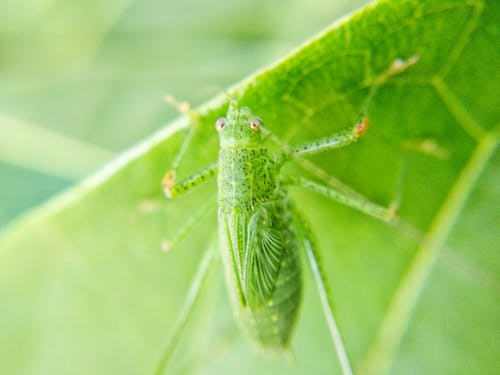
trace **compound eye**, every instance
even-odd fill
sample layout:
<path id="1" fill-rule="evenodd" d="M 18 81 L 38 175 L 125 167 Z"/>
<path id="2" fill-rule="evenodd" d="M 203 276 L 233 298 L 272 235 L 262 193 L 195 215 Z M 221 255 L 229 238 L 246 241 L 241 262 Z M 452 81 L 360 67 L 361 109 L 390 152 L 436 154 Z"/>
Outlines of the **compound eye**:
<path id="1" fill-rule="evenodd" d="M 216 127 L 217 132 L 220 132 L 225 125 L 226 123 L 226 119 L 224 118 L 220 118 L 216 121 L 215 125 L 215 129 Z"/>
<path id="2" fill-rule="evenodd" d="M 261 126 L 262 126 L 262 119 L 259 117 L 254 117 L 249 120 L 249 125 L 251 129 L 255 131 L 259 131 Z"/>

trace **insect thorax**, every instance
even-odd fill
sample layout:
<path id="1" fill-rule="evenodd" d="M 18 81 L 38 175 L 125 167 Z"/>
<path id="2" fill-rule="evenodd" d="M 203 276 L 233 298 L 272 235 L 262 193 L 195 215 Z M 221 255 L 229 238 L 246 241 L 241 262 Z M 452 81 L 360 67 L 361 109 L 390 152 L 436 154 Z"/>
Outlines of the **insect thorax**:
<path id="1" fill-rule="evenodd" d="M 278 173 L 273 160 L 266 149 L 260 148 L 234 150 L 221 150 L 219 157 L 219 222 L 221 247 L 229 289 L 235 312 L 244 331 L 260 346 L 276 350 L 284 349 L 289 342 L 298 310 L 301 292 L 300 265 L 297 239 L 287 198 L 282 193 L 277 185 L 276 177 Z"/>
<path id="2" fill-rule="evenodd" d="M 275 164 L 268 150 L 264 148 L 252 148 L 248 149 L 221 149 L 219 155 L 218 193 L 219 209 L 226 213 L 239 212 L 251 212 L 259 202 L 264 202 L 272 199 L 275 193 L 276 185 L 276 177 L 277 173 Z"/>

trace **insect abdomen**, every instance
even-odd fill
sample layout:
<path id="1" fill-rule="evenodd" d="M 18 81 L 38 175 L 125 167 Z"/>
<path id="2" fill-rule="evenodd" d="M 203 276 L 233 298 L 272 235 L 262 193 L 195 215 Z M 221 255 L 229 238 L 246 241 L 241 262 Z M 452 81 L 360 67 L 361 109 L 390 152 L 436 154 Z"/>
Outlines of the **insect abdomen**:
<path id="1" fill-rule="evenodd" d="M 294 233 L 290 230 L 283 230 L 282 235 L 286 237 L 285 245 L 281 247 L 281 258 L 277 275 L 274 281 L 274 289 L 269 298 L 260 305 L 252 306 L 244 289 L 243 272 L 238 270 L 238 263 L 242 262 L 245 254 L 239 250 L 246 245 L 247 231 L 249 216 L 242 214 L 226 214 L 219 212 L 221 247 L 228 283 L 229 291 L 235 312 L 241 327 L 251 339 L 259 345 L 271 349 L 279 350 L 287 347 L 291 336 L 298 311 L 301 295 L 301 272 L 297 241 Z"/>
<path id="2" fill-rule="evenodd" d="M 279 273 L 275 283 L 274 290 L 270 299 L 265 302 L 261 307 L 250 307 L 242 308 L 241 314 L 243 327 L 249 336 L 260 345 L 269 348 L 279 350 L 287 347 L 294 327 L 300 302 L 301 292 L 301 277 L 300 262 L 296 237 L 289 229 L 285 234 L 288 238 L 285 243 L 282 249 L 283 253 L 282 255 Z"/>

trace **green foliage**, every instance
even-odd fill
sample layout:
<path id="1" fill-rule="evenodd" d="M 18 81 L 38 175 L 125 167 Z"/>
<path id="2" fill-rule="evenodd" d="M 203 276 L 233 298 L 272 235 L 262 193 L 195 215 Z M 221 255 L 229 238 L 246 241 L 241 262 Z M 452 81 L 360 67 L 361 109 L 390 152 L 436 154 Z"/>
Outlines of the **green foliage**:
<path id="1" fill-rule="evenodd" d="M 297 189 L 290 192 L 315 233 L 336 305 L 337 317 L 353 364 L 364 373 L 495 374 L 500 370 L 499 352 L 500 306 L 498 300 L 500 261 L 497 242 L 498 215 L 496 205 L 500 175 L 497 146 L 498 50 L 498 4 L 494 1 L 383 1 L 330 28 L 278 63 L 235 86 L 230 92 L 262 118 L 267 126 L 292 145 L 352 126 L 362 111 L 362 104 L 376 76 L 398 59 L 419 55 L 418 63 L 385 84 L 376 95 L 369 111 L 371 126 L 359 143 L 347 149 L 311 157 L 313 162 L 374 201 L 387 205 L 400 193 L 402 225 L 391 227 L 326 199 Z M 160 180 L 177 153 L 188 125 L 182 118 L 119 157 L 94 177 L 8 227 L 0 239 L 0 275 L 1 373 L 104 373 L 151 373 L 160 355 L 203 251 L 217 242 L 216 214 L 209 215 L 176 249 L 166 254 L 160 251 L 160 242 L 172 237 L 206 200 L 215 200 L 215 184 L 210 184 L 172 202 L 162 199 Z M 293 345 L 297 365 L 290 367 L 283 358 L 270 358 L 254 352 L 234 325 L 218 273 L 214 271 L 175 355 L 172 372 L 263 374 L 331 373 L 340 371 L 309 273 L 305 272 L 305 297 Z M 201 122 L 179 170 L 180 179 L 213 162 L 217 156 L 217 137 L 212 124 L 228 107 L 223 94 L 199 109 Z"/>

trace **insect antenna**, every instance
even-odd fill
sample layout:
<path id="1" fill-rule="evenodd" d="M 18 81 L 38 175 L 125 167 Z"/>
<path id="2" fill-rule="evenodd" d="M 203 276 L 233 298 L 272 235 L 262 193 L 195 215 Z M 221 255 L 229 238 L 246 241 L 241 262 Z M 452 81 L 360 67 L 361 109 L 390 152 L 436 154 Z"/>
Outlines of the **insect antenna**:
<path id="1" fill-rule="evenodd" d="M 211 86 L 211 91 L 214 91 L 221 95 L 225 96 L 228 100 L 231 106 L 237 106 L 238 102 L 236 98 L 232 95 L 230 93 L 228 89 L 223 88 L 219 86 Z"/>

